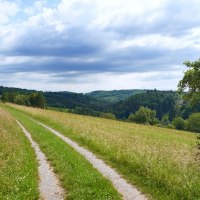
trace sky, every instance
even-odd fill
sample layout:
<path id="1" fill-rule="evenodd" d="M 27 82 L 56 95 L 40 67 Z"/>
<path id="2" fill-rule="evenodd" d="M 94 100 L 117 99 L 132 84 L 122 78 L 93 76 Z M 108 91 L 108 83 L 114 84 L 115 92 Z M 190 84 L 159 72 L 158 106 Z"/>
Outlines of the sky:
<path id="1" fill-rule="evenodd" d="M 178 82 L 183 76 L 183 71 L 187 70 L 183 63 L 185 60 L 194 61 L 200 57 L 200 0 L 194 0 L 118 0 L 40 0 L 36 1 L 28 0 L 0 0 L 0 85 L 12 87 L 17 87 L 47 91 L 59 91 L 88 92 L 96 90 L 131 89 L 143 89 L 176 90 Z"/>

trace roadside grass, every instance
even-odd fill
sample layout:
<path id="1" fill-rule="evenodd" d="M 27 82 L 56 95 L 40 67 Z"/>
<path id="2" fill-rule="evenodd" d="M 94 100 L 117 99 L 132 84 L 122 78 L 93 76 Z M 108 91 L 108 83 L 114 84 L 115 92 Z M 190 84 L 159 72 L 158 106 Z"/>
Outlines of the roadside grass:
<path id="1" fill-rule="evenodd" d="M 151 195 L 154 199 L 163 200 L 196 200 L 200 198 L 200 176 L 199 163 L 195 160 L 196 148 L 196 139 L 195 134 L 188 132 L 174 130 L 156 127 L 127 123 L 105 119 L 57 112 L 25 107 L 21 106 L 9 105 L 20 110 L 24 113 L 28 113 L 29 115 L 59 131 L 90 150 L 115 168 L 128 180 L 133 184 L 135 184 L 146 193 Z"/>
<path id="2" fill-rule="evenodd" d="M 77 200 L 116 200 L 121 199 L 121 195 L 115 190 L 110 181 L 103 177 L 87 160 L 68 145 L 62 140 L 46 129 L 39 125 L 24 114 L 16 110 L 11 109 L 7 108 L 24 126 L 31 134 L 34 141 L 37 142 L 41 149 L 43 151 L 50 162 L 61 181 L 61 183 L 67 194 L 65 199 L 72 200 L 70 199 Z"/>
<path id="3" fill-rule="evenodd" d="M 0 199 L 17 200 L 25 200 L 29 199 L 31 200 L 35 200 L 39 198 L 38 181 L 37 162 L 34 150 L 32 149 L 31 145 L 26 137 L 17 124 L 15 120 L 9 113 L 4 110 L 0 108 Z"/>

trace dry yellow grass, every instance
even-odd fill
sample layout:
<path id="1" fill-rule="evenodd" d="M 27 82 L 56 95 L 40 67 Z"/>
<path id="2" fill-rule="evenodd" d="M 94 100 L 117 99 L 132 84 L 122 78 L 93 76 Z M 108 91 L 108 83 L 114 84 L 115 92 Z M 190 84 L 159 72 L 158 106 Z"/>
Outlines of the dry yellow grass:
<path id="1" fill-rule="evenodd" d="M 137 184 L 145 191 L 149 192 L 155 199 L 196 199 L 200 194 L 200 179 L 198 168 L 198 164 L 195 159 L 196 147 L 196 139 L 195 134 L 187 132 L 173 130 L 156 127 L 140 125 L 99 118 L 83 116 L 46 110 L 30 108 L 13 105 L 11 106 L 26 112 L 57 129 L 64 134 L 84 145 L 95 153 L 102 157 L 109 163 L 119 170 L 123 175 L 133 183 Z"/>

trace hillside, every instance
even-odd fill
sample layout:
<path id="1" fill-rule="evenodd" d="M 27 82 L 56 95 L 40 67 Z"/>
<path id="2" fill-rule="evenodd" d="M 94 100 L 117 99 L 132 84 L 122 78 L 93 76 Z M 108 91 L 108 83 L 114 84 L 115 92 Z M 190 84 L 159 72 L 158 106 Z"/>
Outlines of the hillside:
<path id="1" fill-rule="evenodd" d="M 125 99 L 136 94 L 144 93 L 147 91 L 145 90 L 133 89 L 131 90 L 119 90 L 103 91 L 95 91 L 88 93 L 85 94 L 88 96 L 94 97 L 96 98 L 107 101 L 111 103 L 115 103 Z"/>
<path id="2" fill-rule="evenodd" d="M 198 199 L 200 192 L 200 177 L 198 164 L 195 158 L 196 152 L 196 141 L 195 134 L 188 132 L 179 131 L 168 129 L 122 122 L 111 120 L 71 114 L 20 106 L 11 105 L 4 108 L 14 114 L 20 119 L 27 118 L 30 122 L 30 117 L 48 125 L 68 137 L 90 150 L 100 158 L 104 160 L 112 166 L 126 178 L 131 183 L 137 185 L 140 190 L 149 195 L 154 199 L 160 200 L 179 199 Z M 40 140 L 41 144 L 46 142 L 46 140 Z M 32 127 L 27 123 L 27 127 Z M 41 135 L 35 133 L 33 135 Z M 52 148 L 51 152 L 55 152 Z"/>
<path id="3" fill-rule="evenodd" d="M 0 104 L 0 138 L 1 136 L 0 147 L 1 152 L 0 156 L 1 160 L 0 169 L 0 199 L 18 199 L 22 200 L 33 199 L 56 199 L 54 200 L 66 199 L 65 194 L 67 194 L 67 199 L 74 199 L 91 200 L 96 199 L 103 200 L 112 199 L 121 200 L 120 196 L 110 182 L 100 173 L 81 155 L 76 151 L 55 135 L 31 119 L 31 117 L 5 106 Z M 20 123 L 16 121 L 17 119 Z"/>
<path id="4" fill-rule="evenodd" d="M 79 108 L 86 108 L 98 111 L 104 110 L 107 105 L 107 103 L 103 101 L 96 98 L 85 95 L 81 93 L 65 92 L 45 92 L 43 93 L 46 100 L 46 102 L 48 106 L 65 108 L 74 109 L 78 107 Z"/>

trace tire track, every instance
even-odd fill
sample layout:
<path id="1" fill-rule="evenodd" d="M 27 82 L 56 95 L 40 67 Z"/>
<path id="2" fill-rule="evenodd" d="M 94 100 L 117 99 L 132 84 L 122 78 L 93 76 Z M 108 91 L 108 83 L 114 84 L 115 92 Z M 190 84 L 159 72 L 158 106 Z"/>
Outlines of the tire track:
<path id="1" fill-rule="evenodd" d="M 49 163 L 45 155 L 40 149 L 37 143 L 33 141 L 33 140 L 30 134 L 18 120 L 17 122 L 18 124 L 24 133 L 31 143 L 31 144 L 35 151 L 39 165 L 38 170 L 40 180 L 39 181 L 40 199 L 43 200 L 63 200 L 64 198 L 64 189 L 60 187 L 59 181 L 54 173 L 52 168 L 51 168 Z"/>
<path id="2" fill-rule="evenodd" d="M 105 164 L 105 162 L 100 159 L 97 158 L 94 154 L 80 146 L 75 142 L 68 138 L 69 137 L 64 136 L 57 131 L 42 123 L 38 121 L 34 120 L 36 122 L 56 135 L 64 141 L 82 155 L 92 164 L 94 168 L 95 168 L 103 175 L 110 180 L 119 193 L 121 194 L 124 200 L 147 200 L 147 199 L 144 194 L 137 190 L 137 188 L 130 184 L 124 179 L 113 169 L 109 166 Z"/>

